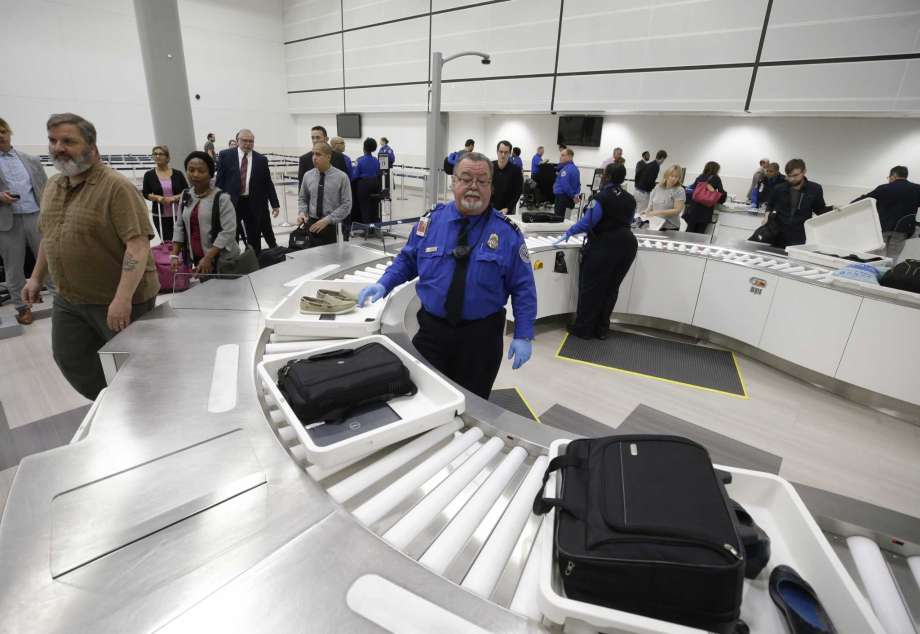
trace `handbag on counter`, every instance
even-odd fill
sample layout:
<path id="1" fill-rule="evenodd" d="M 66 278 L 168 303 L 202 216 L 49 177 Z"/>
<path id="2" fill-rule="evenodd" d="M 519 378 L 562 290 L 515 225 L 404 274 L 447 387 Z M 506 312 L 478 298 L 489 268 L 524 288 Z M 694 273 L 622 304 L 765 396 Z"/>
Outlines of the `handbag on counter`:
<path id="1" fill-rule="evenodd" d="M 767 217 L 767 222 L 756 229 L 749 239 L 747 240 L 772 245 L 777 241 L 781 233 L 781 229 L 779 222 L 775 213 L 770 213 Z"/>
<path id="2" fill-rule="evenodd" d="M 218 275 L 246 275 L 258 271 L 260 267 L 258 257 L 253 248 L 248 242 L 244 223 L 240 223 L 243 234 L 243 247 L 238 255 L 221 252 L 216 261 L 215 268 Z M 226 192 L 218 191 L 215 195 L 212 205 L 211 227 L 210 231 L 211 243 L 213 244 L 221 230 L 219 202 L 221 196 Z"/>

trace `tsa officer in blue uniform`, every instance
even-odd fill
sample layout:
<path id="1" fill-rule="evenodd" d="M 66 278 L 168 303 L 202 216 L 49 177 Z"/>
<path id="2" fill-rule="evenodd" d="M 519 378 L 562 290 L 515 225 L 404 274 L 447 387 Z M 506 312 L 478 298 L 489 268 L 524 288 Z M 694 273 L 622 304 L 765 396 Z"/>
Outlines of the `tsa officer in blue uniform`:
<path id="1" fill-rule="evenodd" d="M 555 197 L 554 214 L 564 218 L 566 210 L 574 207 L 576 197 L 580 195 L 581 186 L 579 168 L 573 163 L 574 151 L 568 148 L 563 148 L 560 153 L 560 161 L 553 186 L 553 193 Z"/>
<path id="2" fill-rule="evenodd" d="M 573 235 L 587 233 L 587 239 L 582 249 L 582 257 L 579 274 L 579 292 L 575 324 L 568 329 L 570 333 L 582 339 L 605 339 L 609 329 L 610 318 L 617 300 L 619 288 L 637 254 L 637 241 L 630 228 L 636 209 L 636 199 L 621 187 L 626 175 L 625 165 L 611 162 L 605 169 L 600 191 L 588 205 L 582 218 L 565 233 L 556 243 L 566 242 Z"/>
<path id="3" fill-rule="evenodd" d="M 419 221 L 397 258 L 378 282 L 361 290 L 358 301 L 361 306 L 368 300 L 376 301 L 404 282 L 419 277 L 416 290 L 422 305 L 418 315 L 419 331 L 413 339 L 414 346 L 440 372 L 475 394 L 488 399 L 501 362 L 506 303 L 510 294 L 515 320 L 515 333 L 507 355 L 516 370 L 531 357 L 537 304 L 533 273 L 523 235 L 514 223 L 491 207 L 492 164 L 488 157 L 478 153 L 467 153 L 457 163 L 452 182 L 454 201 L 437 207 Z"/>

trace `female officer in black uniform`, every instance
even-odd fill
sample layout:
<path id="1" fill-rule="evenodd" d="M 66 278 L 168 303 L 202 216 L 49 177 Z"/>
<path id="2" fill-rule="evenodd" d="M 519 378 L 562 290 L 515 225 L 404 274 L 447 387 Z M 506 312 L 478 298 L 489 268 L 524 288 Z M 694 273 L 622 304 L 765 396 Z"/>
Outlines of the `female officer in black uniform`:
<path id="1" fill-rule="evenodd" d="M 617 300 L 619 288 L 637 254 L 637 241 L 630 228 L 636 208 L 636 202 L 633 196 L 621 187 L 626 175 L 626 168 L 620 164 L 609 164 L 605 170 L 600 191 L 589 204 L 582 218 L 565 233 L 555 244 L 567 241 L 571 236 L 586 232 L 587 238 L 582 250 L 579 280 L 579 294 L 575 324 L 568 329 L 570 333 L 582 339 L 605 339 L 609 329 L 610 318 Z"/>

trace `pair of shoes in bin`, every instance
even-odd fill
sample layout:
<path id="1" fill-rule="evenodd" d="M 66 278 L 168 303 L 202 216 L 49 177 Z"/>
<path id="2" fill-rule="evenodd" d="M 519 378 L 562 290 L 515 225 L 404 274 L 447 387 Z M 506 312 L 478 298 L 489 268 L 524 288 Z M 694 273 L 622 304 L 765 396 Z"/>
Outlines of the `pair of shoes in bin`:
<path id="1" fill-rule="evenodd" d="M 304 314 L 344 314 L 354 310 L 357 303 L 357 297 L 350 294 L 342 290 L 319 289 L 316 297 L 307 296 L 303 296 L 300 301 L 300 312 Z"/>

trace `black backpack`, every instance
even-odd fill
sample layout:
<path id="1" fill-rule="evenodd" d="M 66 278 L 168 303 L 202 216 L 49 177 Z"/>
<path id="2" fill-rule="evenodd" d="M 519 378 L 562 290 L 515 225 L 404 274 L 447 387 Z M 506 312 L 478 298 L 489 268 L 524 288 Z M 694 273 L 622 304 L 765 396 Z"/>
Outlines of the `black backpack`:
<path id="1" fill-rule="evenodd" d="M 659 435 L 625 435 L 572 440 L 563 455 L 554 458 L 546 469 L 544 484 L 552 471 L 561 470 L 561 488 L 557 486 L 558 497 L 545 498 L 541 489 L 534 502 L 534 513 L 543 514 L 555 507 L 554 553 L 565 592 L 568 598 L 720 633 L 733 632 L 739 619 L 745 566 L 744 545 L 738 531 L 736 513 L 704 446 L 682 437 Z"/>
<path id="2" fill-rule="evenodd" d="M 910 259 L 906 259 L 896 265 L 882 276 L 879 283 L 883 286 L 916 293 L 920 293 L 920 260 Z"/>

